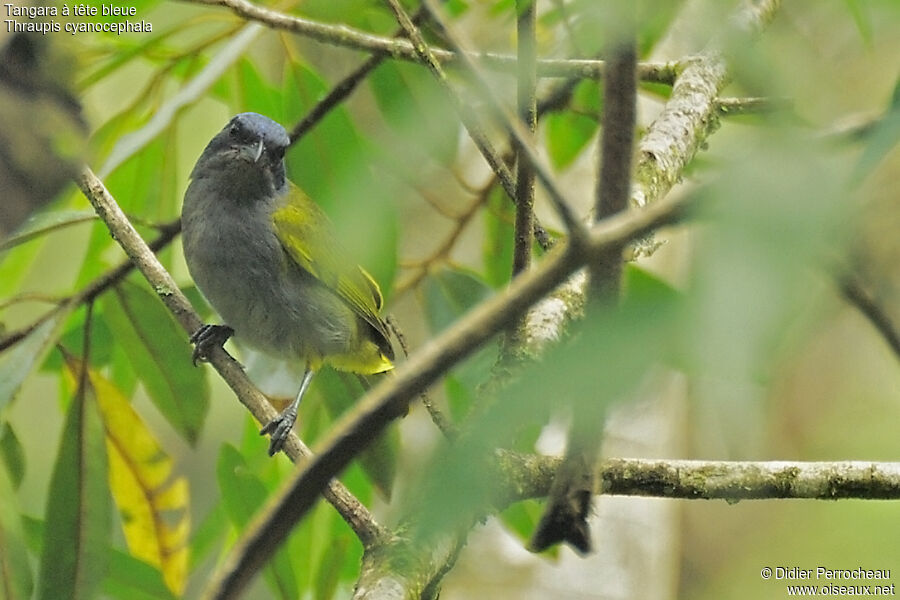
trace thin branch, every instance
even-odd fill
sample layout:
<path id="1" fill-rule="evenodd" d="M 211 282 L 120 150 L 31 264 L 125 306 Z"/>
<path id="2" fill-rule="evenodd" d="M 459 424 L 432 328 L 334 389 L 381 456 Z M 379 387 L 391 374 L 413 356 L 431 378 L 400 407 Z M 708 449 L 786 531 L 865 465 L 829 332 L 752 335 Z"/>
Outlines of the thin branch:
<path id="1" fill-rule="evenodd" d="M 384 54 L 373 54 L 352 72 L 335 85 L 325 98 L 319 101 L 290 132 L 291 145 L 295 143 L 316 125 L 331 110 L 350 95 L 364 79 L 388 57 Z M 421 7 L 412 18 L 413 22 L 419 25 L 428 12 Z M 397 38 L 403 34 L 403 29 L 399 28 L 392 37 Z"/>
<path id="2" fill-rule="evenodd" d="M 883 338 L 892 350 L 897 358 L 900 359 L 900 329 L 891 317 L 869 292 L 865 289 L 860 281 L 852 275 L 846 275 L 839 278 L 838 283 L 841 293 L 851 303 L 864 315 Z"/>
<path id="3" fill-rule="evenodd" d="M 728 117 L 752 114 L 764 114 L 787 111 L 793 108 L 794 104 L 793 100 L 789 98 L 769 97 L 738 97 L 734 98 L 717 98 L 715 102 L 716 110 L 720 117 Z"/>
<path id="4" fill-rule="evenodd" d="M 411 41 L 417 55 L 435 76 L 439 84 L 446 93 L 461 121 L 475 144 L 499 179 L 505 191 L 510 198 L 515 199 L 516 195 L 515 183 L 511 172 L 487 136 L 475 112 L 465 105 L 458 94 L 454 91 L 446 75 L 434 55 L 424 41 L 417 28 L 397 0 L 387 0 L 397 18 L 406 35 Z"/>
<path id="5" fill-rule="evenodd" d="M 530 135 L 514 118 L 510 116 L 496 97 L 481 70 L 465 51 L 463 46 L 442 14 L 441 8 L 431 0 L 423 0 L 424 5 L 428 7 L 431 17 L 442 30 L 445 38 L 457 53 L 470 78 L 477 86 L 479 93 L 488 103 L 498 121 L 513 140 L 517 148 L 519 160 L 527 159 L 537 178 L 543 185 L 554 208 L 561 219 L 569 234 L 571 243 L 578 245 L 584 241 L 585 233 L 584 227 L 573 211 L 571 202 L 567 200 L 558 187 L 548 168 L 529 142 Z M 417 51 L 435 76 L 446 85 L 447 89 L 452 92 L 445 75 L 429 49 L 396 0 L 388 0 L 398 18 L 404 26 Z"/>
<path id="6" fill-rule="evenodd" d="M 280 12 L 260 6 L 246 0 L 182 0 L 190 3 L 220 6 L 231 10 L 240 17 L 261 23 L 271 28 L 287 31 L 325 43 L 418 63 L 421 59 L 413 45 L 407 40 L 383 37 L 343 25 L 327 24 Z M 542 59 L 537 62 L 537 74 L 541 77 L 576 77 L 592 79 L 599 79 L 603 77 L 604 65 L 602 61 L 587 59 Z M 678 62 L 663 63 L 642 63 L 639 67 L 640 80 L 672 85 L 681 69 Z M 491 68 L 499 71 L 512 72 L 516 64 L 516 56 L 491 53 L 479 53 L 472 56 Z M 441 64 L 455 63 L 460 58 L 455 52 L 434 48 L 433 53 Z"/>
<path id="7" fill-rule="evenodd" d="M 27 326 L 9 333 L 0 340 L 0 353 L 19 342 L 37 327 L 51 317 L 64 306 L 75 305 L 91 302 L 111 287 L 117 284 L 134 269 L 134 265 L 130 260 L 125 262 L 101 275 L 76 294 L 58 299 L 57 302 L 58 306 L 39 317 Z M 180 218 L 156 227 L 161 233 L 149 245 L 151 252 L 156 253 L 168 245 L 177 236 L 181 229 Z"/>
<path id="8" fill-rule="evenodd" d="M 445 415 L 441 409 L 437 407 L 430 395 L 427 391 L 420 394 L 420 398 L 435 425 L 448 440 L 454 440 L 458 435 L 458 429 L 451 419 Z M 393 315 L 388 315 L 386 321 L 397 340 L 405 358 L 409 358 L 409 348 L 406 337 Z"/>
<path id="9" fill-rule="evenodd" d="M 517 24 L 517 105 L 518 115 L 529 137 L 527 141 L 530 145 L 534 143 L 534 135 L 537 124 L 536 89 L 536 44 L 535 35 L 536 19 L 536 0 L 516 0 Z M 516 208 L 514 230 L 514 247 L 512 271 L 514 276 L 528 269 L 531 264 L 534 222 L 535 174 L 530 161 L 525 158 L 523 147 L 516 145 Z"/>
<path id="10" fill-rule="evenodd" d="M 569 245 L 557 247 L 540 265 L 517 278 L 503 291 L 481 303 L 396 369 L 393 377 L 383 379 L 334 425 L 310 461 L 296 471 L 267 506 L 267 512 L 245 530 L 238 544 L 226 560 L 223 569 L 207 590 L 207 598 L 222 599 L 235 598 L 252 577 L 268 560 L 296 524 L 314 504 L 321 490 L 415 398 L 449 370 L 522 315 L 529 306 L 552 290 L 575 270 L 594 260 L 599 252 L 682 218 L 689 205 L 685 198 L 663 200 L 644 210 L 615 216 L 596 225 L 589 230 L 585 243 L 576 251 Z"/>
<path id="11" fill-rule="evenodd" d="M 141 150 L 171 124 L 181 109 L 198 101 L 232 64 L 240 58 L 246 49 L 263 29 L 257 24 L 251 23 L 239 31 L 199 72 L 162 105 L 156 109 L 148 122 L 140 129 L 119 138 L 109 156 L 99 171 L 101 177 L 105 177 L 132 156 Z"/>
<path id="12" fill-rule="evenodd" d="M 113 236 L 186 332 L 191 334 L 202 325 L 202 321 L 172 278 L 165 270 L 151 250 L 133 227 L 103 184 L 89 168 L 85 167 L 77 179 L 77 183 Z M 266 423 L 276 416 L 276 412 L 261 393 L 250 382 L 239 363 L 220 348 L 213 351 L 210 362 L 235 393 L 238 398 L 260 423 Z M 375 521 L 364 505 L 357 499 L 339 481 L 329 481 L 322 490 L 323 495 L 333 505 L 359 538 L 364 546 L 373 544 L 386 533 Z M 311 451 L 292 433 L 285 446 L 285 452 L 295 462 L 300 462 L 311 457 Z"/>

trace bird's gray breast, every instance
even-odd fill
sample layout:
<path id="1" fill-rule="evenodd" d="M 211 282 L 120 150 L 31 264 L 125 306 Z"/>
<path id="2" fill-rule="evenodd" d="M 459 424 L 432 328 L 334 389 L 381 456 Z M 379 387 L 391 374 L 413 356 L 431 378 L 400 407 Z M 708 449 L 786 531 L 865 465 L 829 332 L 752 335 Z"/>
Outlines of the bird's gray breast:
<path id="1" fill-rule="evenodd" d="M 272 213 L 277 206 L 277 200 L 235 201 L 220 189 L 213 190 L 206 179 L 195 179 L 187 189 L 182 216 L 184 253 L 190 273 L 200 290 L 240 340 L 275 356 L 306 358 L 313 354 L 324 355 L 345 351 L 357 325 L 357 318 L 350 308 L 310 274 L 295 264 L 285 252 L 274 231 Z"/>

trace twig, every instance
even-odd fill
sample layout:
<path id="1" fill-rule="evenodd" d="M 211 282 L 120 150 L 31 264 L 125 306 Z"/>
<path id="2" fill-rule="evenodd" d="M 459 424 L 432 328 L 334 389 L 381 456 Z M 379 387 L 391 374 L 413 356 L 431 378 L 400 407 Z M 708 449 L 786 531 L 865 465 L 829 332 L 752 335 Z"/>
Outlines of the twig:
<path id="1" fill-rule="evenodd" d="M 185 331 L 192 334 L 203 323 L 175 282 L 156 258 L 151 250 L 133 227 L 103 184 L 89 168 L 84 167 L 76 182 L 120 245 Z M 260 423 L 266 423 L 276 416 L 276 412 L 261 393 L 247 378 L 240 364 L 220 348 L 213 351 L 210 362 L 243 403 Z M 367 509 L 339 481 L 330 481 L 322 489 L 323 496 L 336 508 L 364 545 L 371 545 L 385 535 L 384 530 L 375 521 Z M 285 446 L 285 451 L 292 461 L 300 462 L 311 457 L 311 451 L 292 433 Z"/>
<path id="2" fill-rule="evenodd" d="M 890 316 L 868 291 L 864 288 L 861 282 L 853 275 L 844 275 L 837 280 L 840 290 L 846 299 L 856 307 L 869 321 L 872 325 L 881 335 L 893 351 L 896 357 L 900 360 L 900 329 Z"/>
<path id="3" fill-rule="evenodd" d="M 420 394 L 420 398 L 435 425 L 448 440 L 454 440 L 458 435 L 458 429 L 449 417 L 447 417 L 433 401 L 430 395 L 425 391 Z M 400 344 L 404 357 L 409 358 L 409 349 L 406 337 L 393 315 L 388 315 L 386 322 Z"/>
<path id="4" fill-rule="evenodd" d="M 295 143 L 317 124 L 329 111 L 349 96 L 364 79 L 388 57 L 384 54 L 373 54 L 361 64 L 361 65 L 333 87 L 326 97 L 319 101 L 290 132 L 291 145 Z M 428 13 L 421 7 L 412 18 L 414 23 L 419 24 Z M 393 35 L 395 39 L 404 33 L 400 27 Z"/>
<path id="5" fill-rule="evenodd" d="M 717 98 L 715 102 L 716 111 L 720 117 L 727 117 L 751 114 L 764 114 L 785 111 L 791 109 L 794 104 L 791 98 L 753 97 L 741 97 L 739 98 Z"/>
<path id="6" fill-rule="evenodd" d="M 57 300 L 57 307 L 44 314 L 28 325 L 16 331 L 9 333 L 0 340 L 0 353 L 20 341 L 42 323 L 55 314 L 62 307 L 71 304 L 77 305 L 91 302 L 108 289 L 117 284 L 133 270 L 134 264 L 130 261 L 126 261 L 100 276 L 76 294 L 68 297 L 64 297 Z M 158 226 L 160 233 L 148 246 L 152 253 L 156 253 L 169 244 L 177 236 L 181 229 L 180 218 Z"/>
<path id="7" fill-rule="evenodd" d="M 207 597 L 219 600 L 236 597 L 249 580 L 270 557 L 296 524 L 314 504 L 321 490 L 417 396 L 451 368 L 524 313 L 530 305 L 553 289 L 573 271 L 590 262 L 602 251 L 684 217 L 688 201 L 684 198 L 662 200 L 647 209 L 613 217 L 589 229 L 585 243 L 576 253 L 571 246 L 557 248 L 546 257 L 539 266 L 518 277 L 503 291 L 481 303 L 396 369 L 393 377 L 383 379 L 334 425 L 310 461 L 294 473 L 268 505 L 267 513 L 245 530 L 238 544 L 226 560 L 224 569 L 207 590 Z"/>
<path id="8" fill-rule="evenodd" d="M 441 27 L 445 38 L 457 53 L 469 76 L 475 83 L 481 96 L 487 101 L 495 116 L 517 146 L 518 160 L 527 159 L 537 179 L 542 183 L 554 208 L 561 219 L 570 236 L 570 243 L 577 245 L 584 241 L 585 233 L 584 227 L 573 211 L 571 202 L 567 200 L 558 187 L 548 168 L 529 142 L 529 134 L 514 118 L 510 116 L 497 99 L 481 70 L 467 53 L 442 15 L 440 7 L 431 0 L 423 0 L 436 24 Z M 452 90 L 441 67 L 415 27 L 410 23 L 407 15 L 397 0 L 388 0 L 398 19 L 403 25 L 417 52 L 432 72 L 452 94 Z"/>

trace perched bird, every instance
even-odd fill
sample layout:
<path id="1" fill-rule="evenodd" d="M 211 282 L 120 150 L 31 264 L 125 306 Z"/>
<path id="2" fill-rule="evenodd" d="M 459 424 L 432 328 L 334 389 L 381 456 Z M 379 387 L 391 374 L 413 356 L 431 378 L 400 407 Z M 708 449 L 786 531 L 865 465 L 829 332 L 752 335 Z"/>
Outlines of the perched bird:
<path id="1" fill-rule="evenodd" d="M 233 335 L 250 346 L 277 357 L 304 361 L 305 371 L 294 401 L 259 433 L 271 435 L 269 455 L 280 451 L 297 417 L 298 406 L 315 373 L 323 364 L 364 375 L 392 370 L 394 357 L 386 325 L 378 314 L 383 301 L 379 286 L 367 272 L 350 260 L 334 236 L 329 220 L 317 205 L 285 177 L 284 154 L 291 141 L 285 129 L 273 120 L 255 113 L 237 114 L 208 144 L 195 165 L 184 199 L 182 214 L 184 256 L 191 275 L 198 287 L 226 324 L 202 326 L 190 339 L 195 344 L 194 361 L 206 359 L 209 351 Z"/>

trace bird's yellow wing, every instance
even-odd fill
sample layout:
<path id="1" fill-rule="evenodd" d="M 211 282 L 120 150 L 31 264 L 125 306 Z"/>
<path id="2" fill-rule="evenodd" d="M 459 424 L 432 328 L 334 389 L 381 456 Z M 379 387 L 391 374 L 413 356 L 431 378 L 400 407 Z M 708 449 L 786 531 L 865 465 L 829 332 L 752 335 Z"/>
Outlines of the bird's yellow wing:
<path id="1" fill-rule="evenodd" d="M 276 235 L 289 256 L 300 266 L 333 291 L 359 316 L 371 325 L 383 338 L 383 343 L 378 343 L 392 359 L 387 329 L 384 322 L 378 315 L 384 301 L 379 286 L 365 270 L 350 259 L 333 234 L 333 228 L 328 218 L 321 210 L 302 190 L 291 184 L 285 204 L 274 211 L 273 216 Z"/>

